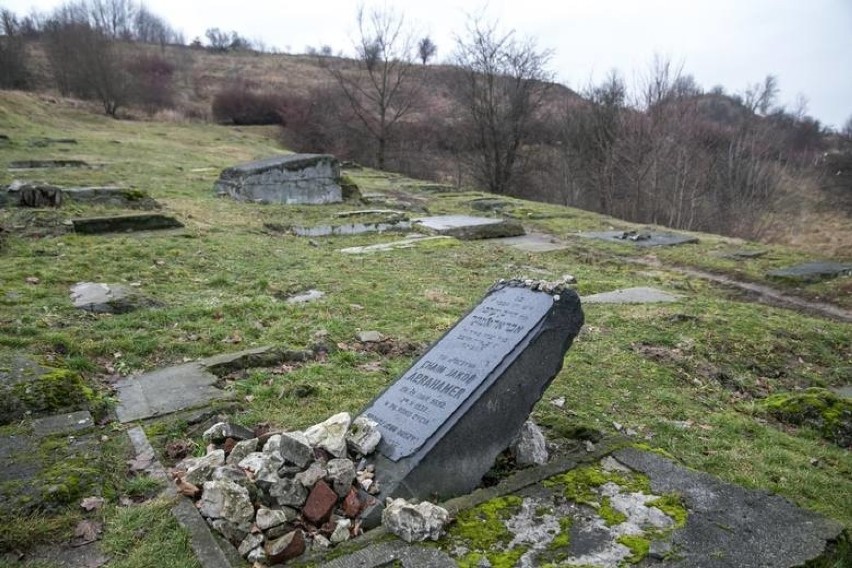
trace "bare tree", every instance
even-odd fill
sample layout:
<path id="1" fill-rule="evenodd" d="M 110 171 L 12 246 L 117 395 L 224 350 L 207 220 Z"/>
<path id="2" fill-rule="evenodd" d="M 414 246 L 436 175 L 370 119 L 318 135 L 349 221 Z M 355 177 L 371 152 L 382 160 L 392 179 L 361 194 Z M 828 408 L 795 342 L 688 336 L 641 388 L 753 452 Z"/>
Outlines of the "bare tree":
<path id="1" fill-rule="evenodd" d="M 437 45 L 427 36 L 418 41 L 417 48 L 418 56 L 424 66 L 426 65 L 431 58 L 434 57 L 437 52 Z"/>
<path id="2" fill-rule="evenodd" d="M 114 39 L 131 39 L 134 19 L 137 9 L 132 0 L 90 0 L 89 10 L 91 19 L 94 26 L 108 36 Z"/>
<path id="3" fill-rule="evenodd" d="M 357 12 L 358 36 L 356 47 L 357 57 L 357 70 L 348 71 L 342 61 L 330 62 L 328 69 L 345 96 L 355 117 L 376 143 L 376 166 L 381 169 L 385 166 L 387 146 L 397 124 L 414 109 L 419 93 L 419 75 L 413 63 L 413 42 L 402 15 L 389 9 L 374 9 L 367 12 L 362 6 Z"/>
<path id="4" fill-rule="evenodd" d="M 15 14 L 10 10 L 3 8 L 0 11 L 0 88 L 23 89 L 29 86 L 30 77 L 26 47 L 20 22 Z"/>
<path id="5" fill-rule="evenodd" d="M 224 52 L 227 51 L 232 39 L 228 33 L 216 27 L 214 28 L 210 28 L 205 31 L 205 36 L 208 41 L 208 46 L 214 51 Z"/>
<path id="6" fill-rule="evenodd" d="M 551 54 L 549 50 L 539 50 L 533 40 L 516 38 L 514 32 L 503 33 L 498 31 L 495 24 L 485 24 L 477 20 L 469 25 L 466 37 L 458 39 L 454 59 L 463 76 L 460 88 L 460 98 L 466 113 L 468 145 L 472 150 L 472 162 L 474 177 L 492 193 L 506 193 L 510 191 L 522 146 L 529 136 L 534 117 L 542 106 L 544 93 L 552 76 L 546 67 Z"/>

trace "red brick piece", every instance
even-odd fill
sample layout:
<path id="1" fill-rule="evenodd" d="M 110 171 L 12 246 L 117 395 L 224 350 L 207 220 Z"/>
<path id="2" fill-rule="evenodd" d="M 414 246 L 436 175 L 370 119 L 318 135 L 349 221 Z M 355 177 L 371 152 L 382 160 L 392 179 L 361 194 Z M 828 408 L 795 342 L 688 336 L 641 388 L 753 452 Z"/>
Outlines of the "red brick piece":
<path id="1" fill-rule="evenodd" d="M 294 531 L 286 534 L 278 539 L 272 541 L 268 541 L 265 545 L 265 550 L 268 560 L 273 564 L 278 564 L 297 557 L 304 553 L 306 547 L 304 537 L 302 531 L 298 529 Z"/>
<path id="2" fill-rule="evenodd" d="M 355 488 L 351 488 L 345 498 L 343 502 L 342 508 L 345 516 L 354 519 L 360 514 L 363 506 L 361 501 Z"/>
<path id="3" fill-rule="evenodd" d="M 303 517 L 309 522 L 317 526 L 322 525 L 330 516 L 337 502 L 337 495 L 325 481 L 321 480 L 316 483 L 311 491 L 303 508 L 302 513 Z"/>

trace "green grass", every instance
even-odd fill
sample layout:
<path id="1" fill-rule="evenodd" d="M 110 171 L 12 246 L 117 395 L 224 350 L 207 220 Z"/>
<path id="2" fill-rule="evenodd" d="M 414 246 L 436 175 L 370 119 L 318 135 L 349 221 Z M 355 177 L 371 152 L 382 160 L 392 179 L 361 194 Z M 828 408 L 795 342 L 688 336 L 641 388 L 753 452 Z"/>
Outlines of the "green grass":
<path id="1" fill-rule="evenodd" d="M 265 231 L 264 222 L 300 225 L 339 223 L 336 212 L 378 206 L 350 203 L 318 207 L 256 205 L 215 198 L 211 187 L 221 167 L 282 151 L 267 128 L 227 128 L 215 125 L 117 121 L 17 93 L 0 92 L 0 130 L 14 141 L 0 156 L 0 184 L 15 178 L 69 185 L 118 184 L 150 194 L 187 226 L 183 231 L 82 237 L 50 228 L 51 222 L 77 216 L 130 211 L 78 206 L 48 211 L 0 210 L 0 221 L 11 233 L 0 255 L 0 356 L 18 351 L 80 373 L 88 387 L 109 404 L 103 381 L 114 374 L 128 375 L 200 357 L 262 345 L 308 348 L 321 336 L 330 349 L 329 357 L 292 368 L 252 370 L 226 386 L 237 394 L 236 421 L 250 425 L 265 420 L 285 428 L 301 428 L 344 409 L 355 413 L 412 363 L 411 353 L 388 356 L 354 351 L 350 346 L 358 330 L 376 330 L 400 343 L 429 344 L 477 302 L 496 279 L 518 277 L 553 279 L 572 273 L 583 296 L 629 286 L 655 286 L 685 295 L 681 303 L 651 306 L 585 306 L 586 327 L 569 352 L 562 370 L 534 412 L 553 437 L 577 430 L 612 432 L 614 420 L 637 432 L 637 441 L 662 449 L 687 465 L 744 485 L 774 491 L 852 527 L 852 456 L 807 426 L 788 426 L 768 417 L 758 404 L 768 396 L 813 387 L 829 388 L 848 384 L 852 375 L 851 326 L 746 301 L 717 286 L 670 270 L 669 265 L 693 266 L 848 305 L 849 279 L 797 286 L 767 281 L 764 271 L 807 258 L 795 250 L 701 234 L 699 244 L 654 251 L 578 238 L 577 231 L 633 228 L 627 223 L 577 210 L 510 199 L 512 212 L 530 229 L 550 232 L 566 240 L 567 250 L 531 255 L 495 242 L 465 242 L 456 247 L 411 249 L 361 256 L 343 255 L 337 249 L 397 240 L 394 234 L 306 239 Z M 144 550 L 169 549 L 185 560 L 185 537 L 166 520 L 136 542 L 129 527 L 146 524 L 134 515 L 162 514 L 156 505 L 111 512 L 106 534 L 122 535 L 115 547 L 125 566 L 141 565 Z M 78 281 L 133 283 L 164 306 L 116 316 L 93 315 L 72 309 L 67 288 Z M 419 182 L 367 169 L 347 173 L 363 191 L 389 195 L 401 188 L 423 200 L 431 212 L 478 214 L 468 204 L 482 193 L 444 194 L 419 192 Z M 7 172 L 8 160 L 79 157 L 103 168 Z M 124 451 L 111 451 L 104 459 L 106 495 L 113 504 L 126 490 Z M 151 436 L 160 451 L 169 440 L 199 435 L 182 423 Z M 741 248 L 768 248 L 766 258 L 736 262 L 721 258 L 720 253 Z M 26 139 L 45 136 L 77 138 L 80 143 L 67 147 L 29 148 Z M 308 305 L 287 305 L 286 296 L 311 288 L 323 290 L 327 297 Z M 661 263 L 657 267 L 626 262 L 650 253 Z M 563 410 L 545 401 L 565 396 Z M 37 530 L 29 521 L 20 532 Z"/>

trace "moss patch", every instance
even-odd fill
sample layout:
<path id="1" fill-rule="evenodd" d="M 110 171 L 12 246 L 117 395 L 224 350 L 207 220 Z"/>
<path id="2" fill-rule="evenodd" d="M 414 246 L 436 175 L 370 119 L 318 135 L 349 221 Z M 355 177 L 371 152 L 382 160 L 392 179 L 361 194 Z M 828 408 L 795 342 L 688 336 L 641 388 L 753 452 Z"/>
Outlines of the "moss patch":
<path id="1" fill-rule="evenodd" d="M 13 389 L 13 393 L 29 409 L 34 412 L 54 412 L 65 409 L 79 407 L 85 405 L 96 396 L 92 388 L 88 386 L 80 374 L 66 369 L 54 369 L 29 382 L 18 383 Z"/>
<path id="2" fill-rule="evenodd" d="M 764 399 L 760 404 L 760 409 L 782 422 L 794 425 L 812 427 L 827 439 L 843 447 L 852 446 L 852 401 L 826 389 L 813 387 L 800 392 L 780 393 Z"/>
<path id="3" fill-rule="evenodd" d="M 594 465 L 576 468 L 565 473 L 549 479 L 544 482 L 545 487 L 551 487 L 564 486 L 563 493 L 566 498 L 577 503 L 588 504 L 603 509 L 603 501 L 595 490 L 599 487 L 609 482 L 617 484 L 626 491 L 633 492 L 641 492 L 650 494 L 650 483 L 647 477 L 634 472 L 605 471 L 599 466 Z M 619 515 L 616 511 L 612 510 L 612 514 Z"/>
<path id="4" fill-rule="evenodd" d="M 649 551 L 651 542 L 649 539 L 642 536 L 634 535 L 624 535 L 617 538 L 617 542 L 618 542 L 629 548 L 631 552 L 631 556 L 626 559 L 626 562 L 630 564 L 636 564 L 646 557 Z"/>
<path id="5" fill-rule="evenodd" d="M 651 507 L 655 507 L 674 520 L 675 524 L 675 528 L 680 528 L 686 525 L 687 518 L 688 514 L 680 496 L 676 494 L 668 494 L 659 498 L 646 502 L 644 506 Z"/>

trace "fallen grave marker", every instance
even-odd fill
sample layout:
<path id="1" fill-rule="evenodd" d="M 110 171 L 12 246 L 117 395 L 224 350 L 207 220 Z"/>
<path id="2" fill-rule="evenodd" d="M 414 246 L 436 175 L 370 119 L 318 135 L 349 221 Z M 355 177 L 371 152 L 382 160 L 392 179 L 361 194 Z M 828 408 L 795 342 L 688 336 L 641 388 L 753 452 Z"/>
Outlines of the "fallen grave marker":
<path id="1" fill-rule="evenodd" d="M 649 231 L 604 231 L 602 232 L 590 232 L 580 233 L 580 237 L 602 240 L 612 242 L 631 244 L 642 247 L 671 246 L 699 243 L 699 238 L 671 233 L 660 233 Z"/>
<path id="2" fill-rule="evenodd" d="M 160 214 L 138 214 L 107 217 L 76 218 L 71 220 L 75 232 L 79 234 L 94 234 L 158 230 L 181 228 L 185 226 L 179 221 L 171 217 Z"/>
<path id="3" fill-rule="evenodd" d="M 496 284 L 480 303 L 451 329 L 404 374 L 369 405 L 362 415 L 378 423 L 382 438 L 374 463 L 381 492 L 377 501 L 364 514 L 365 526 L 378 525 L 384 498 L 444 498 L 465 493 L 473 489 L 492 466 L 497 455 L 509 446 L 545 390 L 561 368 L 565 353 L 584 322 L 577 293 L 558 285 L 512 281 Z"/>
<path id="4" fill-rule="evenodd" d="M 443 215 L 414 219 L 415 224 L 436 235 L 450 236 L 463 240 L 470 240 L 520 236 L 525 234 L 523 227 L 518 221 L 510 219 L 479 217 L 460 215 Z"/>
<path id="5" fill-rule="evenodd" d="M 337 161 L 333 156 L 324 154 L 292 154 L 276 156 L 252 162 L 241 164 L 224 169 L 214 187 L 218 195 L 226 195 L 236 200 L 263 203 L 294 204 L 320 204 L 343 202 L 343 193 L 340 183 L 340 169 Z"/>
<path id="6" fill-rule="evenodd" d="M 768 272 L 767 275 L 774 278 L 805 282 L 814 282 L 852 274 L 852 264 L 844 264 L 833 262 L 809 262 Z"/>

